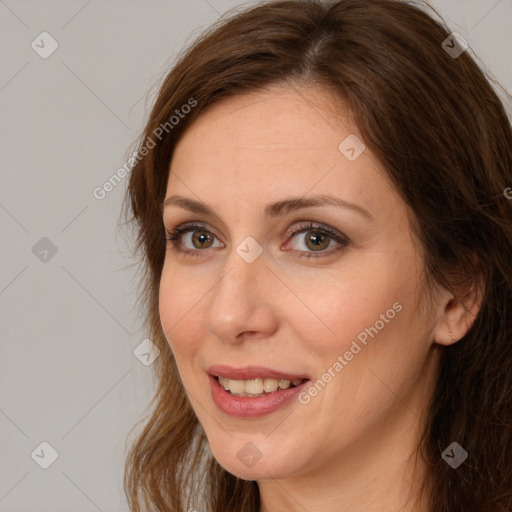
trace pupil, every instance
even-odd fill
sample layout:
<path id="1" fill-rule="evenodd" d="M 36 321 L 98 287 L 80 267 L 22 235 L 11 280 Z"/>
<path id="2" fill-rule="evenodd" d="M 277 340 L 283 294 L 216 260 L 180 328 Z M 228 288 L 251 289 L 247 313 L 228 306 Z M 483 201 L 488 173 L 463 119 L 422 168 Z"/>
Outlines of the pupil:
<path id="1" fill-rule="evenodd" d="M 210 242 L 211 244 L 210 236 L 204 232 L 195 232 L 193 236 L 194 245 L 196 245 L 195 243 L 197 242 L 204 247 L 204 245 L 208 244 Z"/>
<path id="2" fill-rule="evenodd" d="M 321 249 L 325 248 L 328 244 L 329 243 L 325 243 L 327 237 L 319 233 L 309 232 L 312 233 L 307 239 L 308 243 L 308 246 L 310 242 L 313 246 L 309 248 L 319 249 L 320 247 Z"/>

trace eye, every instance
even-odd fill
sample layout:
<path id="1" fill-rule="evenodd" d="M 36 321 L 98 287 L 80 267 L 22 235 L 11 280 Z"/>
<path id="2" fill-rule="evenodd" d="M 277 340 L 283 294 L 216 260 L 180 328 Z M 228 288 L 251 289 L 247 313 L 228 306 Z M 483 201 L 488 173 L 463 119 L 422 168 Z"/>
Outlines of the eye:
<path id="1" fill-rule="evenodd" d="M 291 246 L 289 250 L 295 253 L 299 253 L 299 257 L 319 257 L 328 256 L 348 245 L 350 241 L 345 235 L 331 228 L 307 221 L 289 230 L 286 235 L 291 242 L 286 242 L 285 247 Z M 166 240 L 170 242 L 175 251 L 193 256 L 204 256 L 209 253 L 205 249 L 225 247 L 210 230 L 200 224 L 185 224 L 166 232 Z"/>
<path id="2" fill-rule="evenodd" d="M 210 231 L 201 225 L 195 224 L 190 225 L 183 225 L 176 228 L 169 232 L 166 232 L 166 240 L 172 243 L 173 247 L 177 250 L 187 254 L 200 255 L 201 250 L 219 247 L 223 247 L 222 243 L 217 241 L 217 244 L 215 245 L 216 236 Z"/>
<path id="3" fill-rule="evenodd" d="M 297 240 L 292 245 L 292 250 L 303 253 L 299 257 L 318 257 L 327 256 L 336 251 L 341 249 L 349 244 L 349 239 L 344 235 L 326 226 L 322 226 L 311 222 L 307 222 L 290 233 L 291 238 Z"/>

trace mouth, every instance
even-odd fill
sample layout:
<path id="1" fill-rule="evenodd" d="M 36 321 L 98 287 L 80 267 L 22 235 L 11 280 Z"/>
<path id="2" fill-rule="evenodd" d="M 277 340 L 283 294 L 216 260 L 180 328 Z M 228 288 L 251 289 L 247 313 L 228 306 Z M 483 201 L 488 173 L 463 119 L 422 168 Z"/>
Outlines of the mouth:
<path id="1" fill-rule="evenodd" d="M 217 376 L 216 379 L 220 386 L 224 388 L 228 392 L 234 396 L 255 398 L 262 397 L 280 390 L 284 390 L 297 387 L 309 379 L 295 379 L 259 378 L 244 380 L 236 380 L 221 376 Z"/>
<path id="2" fill-rule="evenodd" d="M 288 403 L 301 392 L 310 380 L 308 376 L 277 371 L 262 367 L 249 367 L 238 369 L 219 365 L 208 369 L 208 374 L 211 384 L 212 397 L 214 401 L 221 410 L 229 415 L 245 417 L 253 417 L 265 415 L 275 411 Z"/>

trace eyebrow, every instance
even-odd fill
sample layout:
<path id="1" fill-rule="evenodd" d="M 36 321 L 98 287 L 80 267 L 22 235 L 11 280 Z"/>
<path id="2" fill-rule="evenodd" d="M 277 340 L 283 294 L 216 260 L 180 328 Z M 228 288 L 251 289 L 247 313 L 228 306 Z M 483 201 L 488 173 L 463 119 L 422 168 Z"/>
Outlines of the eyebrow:
<path id="1" fill-rule="evenodd" d="M 372 215 L 364 208 L 356 204 L 348 202 L 338 197 L 325 194 L 321 194 L 307 197 L 298 197 L 281 200 L 270 204 L 265 207 L 264 212 L 265 217 L 275 217 L 289 213 L 300 209 L 318 206 L 331 205 L 353 210 L 370 220 L 373 220 Z M 214 209 L 203 202 L 177 195 L 173 195 L 166 198 L 163 203 L 161 208 L 162 212 L 169 206 L 177 206 L 192 212 L 199 214 L 219 218 Z"/>

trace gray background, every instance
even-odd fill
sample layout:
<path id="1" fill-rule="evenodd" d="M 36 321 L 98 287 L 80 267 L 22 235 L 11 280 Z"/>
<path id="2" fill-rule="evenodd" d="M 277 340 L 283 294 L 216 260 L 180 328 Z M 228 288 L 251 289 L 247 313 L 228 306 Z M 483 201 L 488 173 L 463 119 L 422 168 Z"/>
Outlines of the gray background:
<path id="1" fill-rule="evenodd" d="M 2 242 L 0 273 L 1 341 L 0 376 L 0 510 L 6 512 L 127 511 L 121 484 L 127 434 L 144 413 L 153 385 L 151 369 L 136 358 L 133 351 L 146 338 L 136 304 L 134 272 L 124 239 L 117 225 L 126 179 L 100 201 L 91 194 L 125 163 L 128 151 L 142 127 L 159 83 L 179 50 L 230 8 L 243 3 L 235 0 L 99 1 L 34 1 L 0 0 L 2 68 L 0 72 L 1 148 L 0 218 Z M 511 92 L 512 0 L 436 0 L 431 3 L 438 8 L 453 30 L 464 36 L 487 69 Z M 46 30 L 60 45 L 46 60 L 30 47 L 33 40 L 47 51 L 50 40 L 37 37 Z M 52 454 L 41 442 L 46 441 L 59 455 L 47 470 L 40 467 Z"/>

